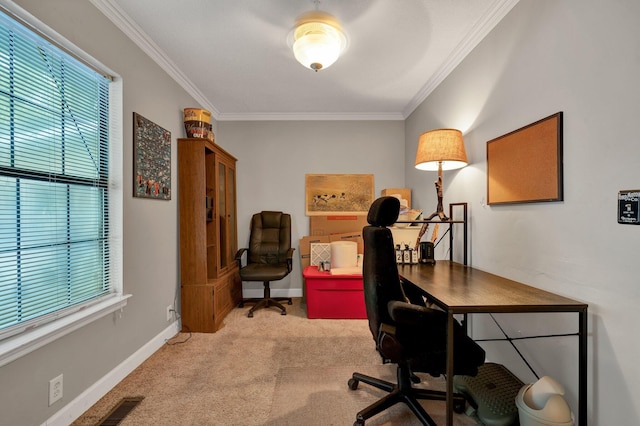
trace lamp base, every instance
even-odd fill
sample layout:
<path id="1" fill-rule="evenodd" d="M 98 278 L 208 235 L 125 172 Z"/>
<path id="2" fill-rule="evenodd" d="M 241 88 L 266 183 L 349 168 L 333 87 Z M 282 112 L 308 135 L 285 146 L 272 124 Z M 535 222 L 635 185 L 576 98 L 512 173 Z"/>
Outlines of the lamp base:
<path id="1" fill-rule="evenodd" d="M 440 218 L 440 221 L 448 221 L 449 219 L 445 214 L 443 208 L 443 203 L 442 180 L 442 162 L 439 162 L 438 176 L 438 180 L 434 181 L 437 197 L 437 205 L 436 212 L 432 213 L 426 220 L 428 221 L 432 219 L 437 216 Z"/>
<path id="2" fill-rule="evenodd" d="M 439 216 L 440 221 L 449 221 L 449 218 L 445 215 L 444 211 L 440 210 L 433 213 L 424 220 L 428 221 L 431 220 L 437 216 L 438 218 Z"/>

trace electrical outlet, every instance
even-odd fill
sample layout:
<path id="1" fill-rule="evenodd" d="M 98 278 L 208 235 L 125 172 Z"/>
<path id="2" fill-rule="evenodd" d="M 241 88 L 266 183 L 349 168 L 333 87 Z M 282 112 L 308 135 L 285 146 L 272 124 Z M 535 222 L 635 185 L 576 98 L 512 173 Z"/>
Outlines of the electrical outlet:
<path id="1" fill-rule="evenodd" d="M 49 381 L 49 407 L 54 403 L 59 400 L 63 397 L 63 374 L 61 374 L 54 378 Z"/>
<path id="2" fill-rule="evenodd" d="M 168 305 L 166 308 L 166 319 L 167 321 L 171 321 L 173 318 L 173 312 L 174 310 L 172 305 Z"/>

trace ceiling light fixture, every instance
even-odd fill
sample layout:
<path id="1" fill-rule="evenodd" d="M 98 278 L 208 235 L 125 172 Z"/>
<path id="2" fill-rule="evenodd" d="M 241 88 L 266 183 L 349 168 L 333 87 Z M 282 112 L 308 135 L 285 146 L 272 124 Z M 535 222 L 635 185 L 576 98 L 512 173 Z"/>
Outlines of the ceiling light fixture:
<path id="1" fill-rule="evenodd" d="M 346 47 L 347 42 L 346 37 L 339 23 L 335 17 L 325 12 L 317 10 L 319 1 L 316 0 L 316 10 L 303 14 L 297 21 L 295 27 L 292 32 L 293 40 L 293 52 L 296 60 L 306 67 L 316 71 L 327 68 L 333 64 L 339 57 Z"/>

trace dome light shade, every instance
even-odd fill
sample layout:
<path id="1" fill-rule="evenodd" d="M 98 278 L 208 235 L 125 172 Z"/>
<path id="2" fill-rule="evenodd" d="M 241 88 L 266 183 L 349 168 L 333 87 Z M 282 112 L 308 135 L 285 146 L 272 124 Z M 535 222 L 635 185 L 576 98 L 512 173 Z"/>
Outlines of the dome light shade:
<path id="1" fill-rule="evenodd" d="M 333 16 L 323 12 L 318 11 L 314 11 L 305 14 L 299 18 L 293 31 L 293 50 L 296 60 L 306 67 L 316 71 L 327 68 L 333 64 L 344 50 L 346 46 L 346 38 L 338 22 Z"/>

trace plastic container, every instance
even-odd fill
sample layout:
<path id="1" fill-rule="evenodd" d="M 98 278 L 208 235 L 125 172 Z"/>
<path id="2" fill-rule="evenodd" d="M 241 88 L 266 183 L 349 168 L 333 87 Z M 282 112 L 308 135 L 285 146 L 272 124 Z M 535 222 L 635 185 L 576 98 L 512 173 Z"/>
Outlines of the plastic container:
<path id="1" fill-rule="evenodd" d="M 333 275 L 325 271 L 319 271 L 316 266 L 309 266 L 303 269 L 303 274 L 306 292 L 307 314 L 308 319 L 367 319 L 366 310 L 364 299 L 363 280 L 361 274 Z"/>
<path id="2" fill-rule="evenodd" d="M 516 405 L 518 409 L 520 426 L 572 426 L 574 423 L 572 414 L 569 406 L 564 398 L 564 388 L 556 381 L 548 376 L 544 376 L 535 383 L 526 385 L 521 388 L 516 397 Z"/>

